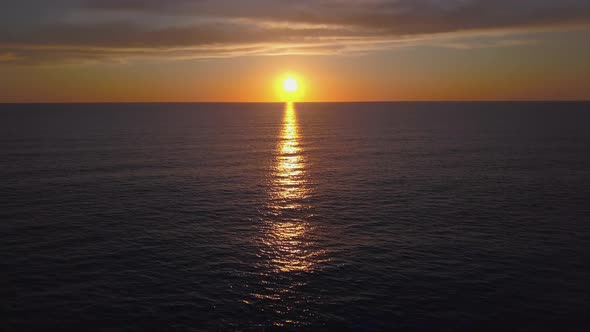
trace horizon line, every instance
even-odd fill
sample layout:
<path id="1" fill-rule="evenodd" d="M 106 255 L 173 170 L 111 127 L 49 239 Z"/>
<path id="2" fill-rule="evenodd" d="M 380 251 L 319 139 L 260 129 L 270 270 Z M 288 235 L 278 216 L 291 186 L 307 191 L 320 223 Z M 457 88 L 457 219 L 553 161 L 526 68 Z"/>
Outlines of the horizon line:
<path id="1" fill-rule="evenodd" d="M 568 102 L 579 103 L 590 102 L 590 99 L 553 99 L 541 100 L 535 99 L 527 100 L 521 99 L 511 100 L 508 99 L 504 100 L 364 100 L 342 101 L 254 101 L 32 101 L 0 102 L 0 105 L 31 104 L 283 104 L 287 103 L 304 104 L 339 103 L 494 103 L 492 102 L 501 103 L 538 103 L 553 102 L 564 103 Z"/>

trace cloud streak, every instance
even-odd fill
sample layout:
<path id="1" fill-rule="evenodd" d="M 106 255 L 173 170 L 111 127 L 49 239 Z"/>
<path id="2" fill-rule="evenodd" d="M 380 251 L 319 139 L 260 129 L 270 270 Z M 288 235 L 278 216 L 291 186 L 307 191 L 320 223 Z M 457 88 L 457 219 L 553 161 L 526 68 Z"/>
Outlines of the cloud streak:
<path id="1" fill-rule="evenodd" d="M 563 0 L 559 1 L 539 0 L 496 1 L 478 0 L 320 0 L 316 1 L 258 0 L 247 1 L 167 0 L 58 0 L 50 2 L 29 0 L 22 0 L 15 4 L 13 13 L 4 11 L 0 16 L 0 54 L 4 54 L 1 63 L 43 63 L 99 61 L 126 61 L 133 58 L 162 58 L 173 59 L 219 57 L 252 55 L 357 53 L 397 45 L 405 45 L 438 39 L 445 41 L 453 36 L 495 31 L 518 31 L 563 26 L 590 26 L 590 2 L 583 0 Z M 513 38 L 506 42 L 495 42 L 490 45 L 508 45 Z M 479 43 L 488 47 L 491 43 Z"/>

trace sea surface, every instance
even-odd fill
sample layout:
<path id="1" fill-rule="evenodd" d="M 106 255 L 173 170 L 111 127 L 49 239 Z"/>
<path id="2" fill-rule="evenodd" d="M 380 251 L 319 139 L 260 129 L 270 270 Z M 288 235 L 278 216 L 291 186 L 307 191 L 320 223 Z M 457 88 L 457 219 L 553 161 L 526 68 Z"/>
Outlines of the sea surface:
<path id="1" fill-rule="evenodd" d="M 7 331 L 264 331 L 272 330 L 403 331 L 589 331 L 590 322 L 590 103 L 478 103 L 116 104 L 0 104 L 0 330 Z"/>

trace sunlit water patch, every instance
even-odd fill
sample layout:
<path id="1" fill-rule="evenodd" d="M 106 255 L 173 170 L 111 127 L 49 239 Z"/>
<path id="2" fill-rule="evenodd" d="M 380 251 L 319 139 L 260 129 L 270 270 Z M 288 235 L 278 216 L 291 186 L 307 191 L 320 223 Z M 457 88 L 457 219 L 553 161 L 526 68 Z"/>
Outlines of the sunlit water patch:
<path id="1" fill-rule="evenodd" d="M 314 314 L 307 306 L 308 302 L 318 300 L 298 290 L 305 285 L 310 275 L 328 261 L 327 251 L 320 249 L 316 242 L 318 238 L 317 229 L 310 220 L 313 216 L 313 208 L 311 204 L 313 192 L 307 169 L 308 161 L 302 145 L 302 138 L 298 127 L 296 111 L 293 103 L 287 103 L 285 107 L 282 127 L 278 137 L 275 160 L 270 171 L 268 187 L 268 200 L 261 217 L 261 234 L 258 240 L 260 263 L 258 267 L 262 276 L 260 284 L 250 296 L 264 301 L 268 304 L 260 306 L 274 313 L 270 323 L 275 326 L 303 326 Z"/>

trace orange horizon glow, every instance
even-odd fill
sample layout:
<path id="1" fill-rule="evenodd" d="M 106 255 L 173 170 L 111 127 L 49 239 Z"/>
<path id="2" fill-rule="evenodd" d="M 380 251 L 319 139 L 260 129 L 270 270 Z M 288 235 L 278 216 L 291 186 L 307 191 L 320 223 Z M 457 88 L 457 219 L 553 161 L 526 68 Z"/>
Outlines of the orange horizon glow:
<path id="1" fill-rule="evenodd" d="M 26 66 L 0 67 L 0 77 L 11 79 L 9 83 L 0 82 L 0 102 L 223 102 L 329 102 L 374 101 L 532 101 L 558 100 L 585 101 L 590 98 L 590 65 L 580 61 L 571 61 L 558 68 L 534 60 L 511 58 L 511 54 L 505 54 L 506 60 L 476 66 L 469 62 L 458 62 L 454 57 L 464 56 L 453 54 L 438 60 L 444 63 L 426 66 L 408 55 L 391 58 L 364 59 L 333 56 L 287 56 L 267 58 L 239 58 L 216 60 L 204 66 L 202 62 L 135 65 L 103 65 L 30 67 Z M 297 83 L 297 90 L 285 91 L 285 80 L 290 77 Z"/>

